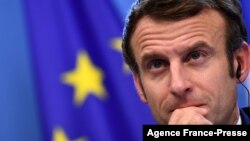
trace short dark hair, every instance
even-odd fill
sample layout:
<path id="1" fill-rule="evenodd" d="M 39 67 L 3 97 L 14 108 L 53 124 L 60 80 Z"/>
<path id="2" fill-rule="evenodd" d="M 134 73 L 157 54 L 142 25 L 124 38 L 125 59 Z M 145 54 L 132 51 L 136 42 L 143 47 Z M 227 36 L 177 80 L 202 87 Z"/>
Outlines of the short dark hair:
<path id="1" fill-rule="evenodd" d="M 139 69 L 134 56 L 132 48 L 130 43 L 132 34 L 134 33 L 137 24 L 140 19 L 144 16 L 148 16 L 155 20 L 163 20 L 176 21 L 180 20 L 197 15 L 204 9 L 214 9 L 218 11 L 224 18 L 226 22 L 226 52 L 228 60 L 229 66 L 229 73 L 232 78 L 235 74 L 233 70 L 233 54 L 237 49 L 241 47 L 243 41 L 247 41 L 247 33 L 246 28 L 243 21 L 242 15 L 242 11 L 241 6 L 239 0 L 138 0 L 132 5 L 131 10 L 126 20 L 123 36 L 122 45 L 123 55 L 126 62 L 134 73 L 139 73 Z"/>

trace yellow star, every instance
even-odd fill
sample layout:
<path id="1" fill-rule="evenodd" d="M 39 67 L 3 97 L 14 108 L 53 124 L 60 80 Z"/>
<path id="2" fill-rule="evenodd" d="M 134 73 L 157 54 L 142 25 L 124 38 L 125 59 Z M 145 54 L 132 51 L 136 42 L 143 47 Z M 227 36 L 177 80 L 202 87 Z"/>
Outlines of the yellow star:
<path id="1" fill-rule="evenodd" d="M 68 72 L 67 73 L 63 75 L 63 82 L 69 85 L 72 85 L 75 89 L 74 100 L 77 105 L 83 104 L 89 94 L 91 93 L 101 98 L 105 98 L 105 90 L 103 87 L 102 80 L 103 82 L 103 76 L 101 71 L 93 65 L 87 54 L 85 53 L 80 52 L 78 55 L 77 60 L 77 66 L 75 69 L 75 70 Z"/>
<path id="2" fill-rule="evenodd" d="M 117 51 L 121 53 L 122 51 L 122 39 L 120 38 L 114 38 L 112 41 L 112 47 L 117 50 Z M 123 69 L 126 73 L 130 73 L 131 72 L 127 64 L 124 62 L 123 65 Z"/>
<path id="3" fill-rule="evenodd" d="M 114 47 L 117 51 L 122 52 L 122 39 L 120 38 L 114 38 L 112 41 L 112 47 Z"/>
<path id="4" fill-rule="evenodd" d="M 54 129 L 53 134 L 53 141 L 70 141 L 66 135 L 65 134 L 63 130 L 64 129 L 59 128 L 55 128 L 57 129 Z M 78 139 L 73 140 L 75 141 L 87 141 L 87 139 L 85 138 L 80 138 Z"/>

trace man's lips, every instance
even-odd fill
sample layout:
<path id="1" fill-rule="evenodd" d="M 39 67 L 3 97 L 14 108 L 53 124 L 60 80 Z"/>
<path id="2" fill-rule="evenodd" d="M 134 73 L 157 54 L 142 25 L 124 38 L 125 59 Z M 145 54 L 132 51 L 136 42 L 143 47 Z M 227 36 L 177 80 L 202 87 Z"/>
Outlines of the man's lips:
<path id="1" fill-rule="evenodd" d="M 180 109 L 184 108 L 193 107 L 204 108 L 205 104 L 194 104 L 196 105 L 192 105 L 180 106 L 176 108 L 171 109 L 170 112 L 171 113 L 175 111 L 176 109 Z"/>

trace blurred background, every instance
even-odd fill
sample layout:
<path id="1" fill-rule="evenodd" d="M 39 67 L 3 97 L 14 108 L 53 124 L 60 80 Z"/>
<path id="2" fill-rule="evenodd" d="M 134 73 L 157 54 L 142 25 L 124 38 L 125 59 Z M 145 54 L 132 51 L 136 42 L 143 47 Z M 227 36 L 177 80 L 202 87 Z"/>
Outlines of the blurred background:
<path id="1" fill-rule="evenodd" d="M 0 141 L 96 141 L 137 141 L 142 140 L 142 124 L 155 124 L 148 107 L 142 103 L 136 93 L 133 83 L 131 75 L 124 63 L 121 52 L 121 39 L 124 22 L 126 15 L 133 0 L 31 0 L 0 0 L 0 107 Z M 250 1 L 246 0 L 241 0 L 244 12 L 244 17 L 250 34 Z M 247 106 L 247 94 L 245 89 L 239 85 L 239 103 L 240 107 Z M 250 88 L 250 84 L 248 80 L 244 83 Z"/>

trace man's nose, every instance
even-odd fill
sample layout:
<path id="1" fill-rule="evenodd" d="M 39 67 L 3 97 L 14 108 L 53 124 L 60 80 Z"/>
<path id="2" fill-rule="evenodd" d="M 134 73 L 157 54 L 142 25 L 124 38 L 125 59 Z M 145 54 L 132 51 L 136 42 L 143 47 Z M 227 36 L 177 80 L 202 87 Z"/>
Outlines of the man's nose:
<path id="1" fill-rule="evenodd" d="M 170 92 L 175 95 L 182 96 L 190 92 L 191 90 L 191 83 L 189 79 L 190 78 L 191 78 L 190 74 L 182 67 L 179 64 L 178 66 L 174 66 L 171 68 L 170 83 Z"/>

